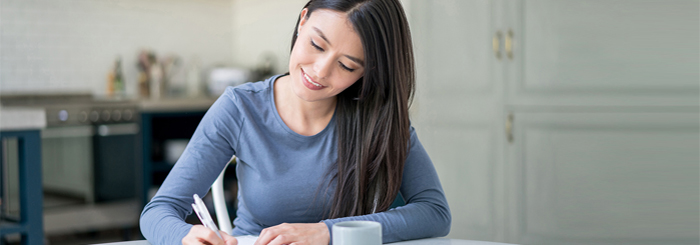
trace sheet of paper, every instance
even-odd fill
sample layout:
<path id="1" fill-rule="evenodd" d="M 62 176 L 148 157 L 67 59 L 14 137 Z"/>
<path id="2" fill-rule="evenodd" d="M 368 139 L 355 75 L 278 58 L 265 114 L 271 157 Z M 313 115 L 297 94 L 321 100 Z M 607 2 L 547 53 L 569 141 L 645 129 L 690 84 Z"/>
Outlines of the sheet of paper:
<path id="1" fill-rule="evenodd" d="M 257 240 L 258 236 L 255 236 L 248 235 L 244 236 L 236 236 L 236 238 L 238 241 L 238 245 L 253 245 L 256 240 Z"/>

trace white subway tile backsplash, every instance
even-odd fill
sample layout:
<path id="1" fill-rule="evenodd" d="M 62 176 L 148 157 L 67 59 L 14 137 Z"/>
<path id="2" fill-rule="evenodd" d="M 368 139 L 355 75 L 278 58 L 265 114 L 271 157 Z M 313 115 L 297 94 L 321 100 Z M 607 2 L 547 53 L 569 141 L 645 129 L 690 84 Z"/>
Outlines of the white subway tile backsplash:
<path id="1" fill-rule="evenodd" d="M 136 56 L 141 49 L 148 49 L 155 51 L 157 55 L 177 54 L 187 63 L 195 56 L 205 65 L 232 62 L 232 0 L 152 0 L 148 1 L 134 0 L 104 1 L 82 0 L 1 0 L 0 5 L 0 93 L 62 92 L 91 91 L 97 94 L 104 94 L 107 74 L 117 56 L 121 58 L 128 94 L 135 94 L 137 77 Z"/>

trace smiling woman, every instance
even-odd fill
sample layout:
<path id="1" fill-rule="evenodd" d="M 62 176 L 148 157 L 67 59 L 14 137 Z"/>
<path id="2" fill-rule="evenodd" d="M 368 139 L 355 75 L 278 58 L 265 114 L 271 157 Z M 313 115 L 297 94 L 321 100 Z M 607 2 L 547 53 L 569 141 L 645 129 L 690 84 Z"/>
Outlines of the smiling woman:
<path id="1" fill-rule="evenodd" d="M 236 239 L 230 235 L 260 235 L 255 244 L 329 244 L 333 223 L 350 220 L 369 220 L 381 223 L 384 242 L 390 242 L 446 235 L 450 230 L 451 216 L 445 196 L 433 165 L 410 124 L 408 110 L 414 87 L 414 64 L 410 32 L 404 11 L 398 0 L 312 0 L 302 8 L 294 31 L 288 73 L 271 77 L 265 81 L 228 88 L 205 115 L 184 152 L 156 195 L 144 209 L 141 219 L 141 229 L 147 239 L 155 244 L 236 244 Z M 223 240 L 203 226 L 185 224 L 184 217 L 191 212 L 192 194 L 204 195 L 233 154 L 239 159 L 236 168 L 239 182 L 237 218 L 233 221 L 235 229 L 221 233 Z M 389 209 L 399 192 L 405 198 L 406 206 Z"/>
<path id="2" fill-rule="evenodd" d="M 303 135 L 313 135 L 324 129 L 330 120 L 335 110 L 336 96 L 359 80 L 364 74 L 364 56 L 362 44 L 358 35 L 347 18 L 347 14 L 341 12 L 323 9 L 316 11 L 311 15 L 308 8 L 304 8 L 301 14 L 295 37 L 302 41 L 293 43 L 289 64 L 289 76 L 280 77 L 275 85 L 276 94 L 275 99 L 278 105 L 278 110 L 283 120 L 292 130 Z M 317 115 L 305 115 L 307 111 L 318 112 L 320 120 L 306 119 L 310 116 L 315 117 Z"/>
<path id="3" fill-rule="evenodd" d="M 292 84 L 292 89 L 297 96 L 307 101 L 313 101 L 333 99 L 338 94 L 353 84 L 364 74 L 364 57 L 363 48 L 358 35 L 354 30 L 345 13 L 322 9 L 317 11 L 311 16 L 308 9 L 303 9 L 297 31 L 300 42 L 294 44 L 289 64 L 289 69 L 292 80 L 299 81 Z M 309 93 L 299 85 L 303 85 L 313 91 L 324 90 L 323 93 Z"/>

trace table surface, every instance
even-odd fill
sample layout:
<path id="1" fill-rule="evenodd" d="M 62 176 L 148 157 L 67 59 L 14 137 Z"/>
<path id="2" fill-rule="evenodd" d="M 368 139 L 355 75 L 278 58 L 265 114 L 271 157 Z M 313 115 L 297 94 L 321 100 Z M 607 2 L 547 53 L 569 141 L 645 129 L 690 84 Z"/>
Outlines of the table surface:
<path id="1" fill-rule="evenodd" d="M 390 243 L 393 245 L 395 244 L 398 245 L 509 245 L 505 243 L 488 242 L 484 241 L 463 240 L 461 239 L 435 238 L 428 238 L 430 239 L 425 239 L 406 241 L 394 243 Z M 140 240 L 138 241 L 132 241 L 112 243 L 102 244 L 105 245 L 151 245 L 145 240 Z"/>

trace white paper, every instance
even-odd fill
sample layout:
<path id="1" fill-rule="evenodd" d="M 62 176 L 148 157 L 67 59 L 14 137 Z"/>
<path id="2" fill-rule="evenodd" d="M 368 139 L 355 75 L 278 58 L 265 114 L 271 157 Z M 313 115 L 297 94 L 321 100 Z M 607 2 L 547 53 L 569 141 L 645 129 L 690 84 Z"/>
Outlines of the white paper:
<path id="1" fill-rule="evenodd" d="M 234 237 L 238 240 L 238 245 L 253 245 L 257 239 L 259 237 L 257 236 L 245 235 L 247 236 L 238 236 Z"/>

